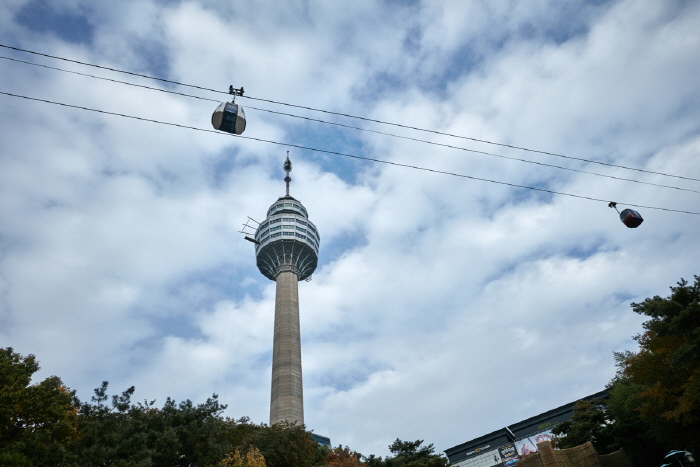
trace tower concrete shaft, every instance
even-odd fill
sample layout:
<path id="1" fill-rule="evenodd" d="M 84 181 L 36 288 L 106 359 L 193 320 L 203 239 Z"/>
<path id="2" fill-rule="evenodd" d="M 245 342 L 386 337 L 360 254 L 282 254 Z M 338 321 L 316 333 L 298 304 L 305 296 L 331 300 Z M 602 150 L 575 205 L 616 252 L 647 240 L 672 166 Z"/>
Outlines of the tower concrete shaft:
<path id="1" fill-rule="evenodd" d="M 276 277 L 276 291 L 271 392 L 270 419 L 270 425 L 282 421 L 304 423 L 302 372 L 299 315 L 298 284 L 298 277 L 295 272 L 287 270 L 279 273 Z"/>
<path id="2" fill-rule="evenodd" d="M 271 425 L 282 421 L 304 423 L 298 289 L 298 281 L 310 279 L 317 266 L 320 241 L 320 235 L 314 224 L 309 220 L 306 208 L 296 199 L 289 195 L 290 173 L 292 166 L 288 156 L 284 164 L 286 188 L 286 195 L 274 202 L 268 210 L 266 219 L 258 225 L 254 238 L 257 266 L 261 273 L 267 278 L 276 282 L 275 314 L 271 389 L 270 420 Z"/>

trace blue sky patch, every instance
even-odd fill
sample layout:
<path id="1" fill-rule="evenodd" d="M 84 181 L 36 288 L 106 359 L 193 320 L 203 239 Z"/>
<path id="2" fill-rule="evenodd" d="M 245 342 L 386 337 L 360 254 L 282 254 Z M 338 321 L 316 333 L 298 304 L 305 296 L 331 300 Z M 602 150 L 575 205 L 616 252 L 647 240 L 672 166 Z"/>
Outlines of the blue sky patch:
<path id="1" fill-rule="evenodd" d="M 18 23 L 38 33 L 45 34 L 54 34 L 67 42 L 78 43 L 91 43 L 93 38 L 94 28 L 84 15 L 73 12 L 59 11 L 54 7 L 52 3 L 44 0 L 35 0 L 28 3 L 16 13 L 15 19 Z"/>

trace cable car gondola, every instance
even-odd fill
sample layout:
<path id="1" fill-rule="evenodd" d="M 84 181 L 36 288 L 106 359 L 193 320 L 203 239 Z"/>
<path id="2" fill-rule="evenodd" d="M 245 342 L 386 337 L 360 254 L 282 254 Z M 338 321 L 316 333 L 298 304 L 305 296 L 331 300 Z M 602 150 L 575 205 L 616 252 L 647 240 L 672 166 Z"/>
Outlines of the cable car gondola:
<path id="1" fill-rule="evenodd" d="M 635 228 L 639 226 L 643 221 L 642 216 L 636 211 L 629 208 L 625 209 L 621 212 L 617 209 L 616 202 L 610 202 L 608 207 L 614 208 L 619 214 L 621 221 L 629 228 Z"/>
<path id="2" fill-rule="evenodd" d="M 235 96 L 243 96 L 243 88 L 237 89 L 230 86 L 229 93 L 234 95 L 234 101 L 230 102 L 223 102 L 217 107 L 212 115 L 212 124 L 215 129 L 226 132 L 238 135 L 242 134 L 245 130 L 246 124 L 245 114 L 242 107 L 235 103 Z"/>

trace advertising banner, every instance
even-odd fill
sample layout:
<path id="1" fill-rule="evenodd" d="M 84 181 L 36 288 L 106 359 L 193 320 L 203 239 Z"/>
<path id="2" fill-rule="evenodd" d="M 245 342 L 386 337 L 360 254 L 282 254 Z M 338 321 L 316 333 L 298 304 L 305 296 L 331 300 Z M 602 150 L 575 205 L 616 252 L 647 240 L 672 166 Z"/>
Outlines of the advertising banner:
<path id="1" fill-rule="evenodd" d="M 537 451 L 537 443 L 546 441 L 550 441 L 555 437 L 550 431 L 544 431 L 544 432 L 529 436 L 520 440 L 516 441 L 516 445 L 517 451 L 519 455 L 524 456 Z"/>
<path id="2" fill-rule="evenodd" d="M 518 452 L 516 448 L 512 443 L 508 445 L 502 446 L 498 448 L 499 454 L 502 460 L 502 463 L 507 467 L 512 467 L 518 460 Z"/>

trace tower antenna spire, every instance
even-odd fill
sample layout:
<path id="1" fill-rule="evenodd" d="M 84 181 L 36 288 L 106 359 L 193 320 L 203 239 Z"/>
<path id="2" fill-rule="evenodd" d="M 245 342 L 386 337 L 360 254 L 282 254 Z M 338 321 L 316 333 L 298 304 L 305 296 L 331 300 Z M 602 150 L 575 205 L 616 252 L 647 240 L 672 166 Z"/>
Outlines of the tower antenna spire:
<path id="1" fill-rule="evenodd" d="M 292 180 L 289 174 L 291 172 L 292 168 L 292 164 L 289 158 L 289 151 L 287 151 L 287 158 L 285 162 L 284 163 L 283 167 L 286 173 L 285 181 L 286 183 L 286 196 L 289 196 L 289 187 L 290 183 Z"/>

